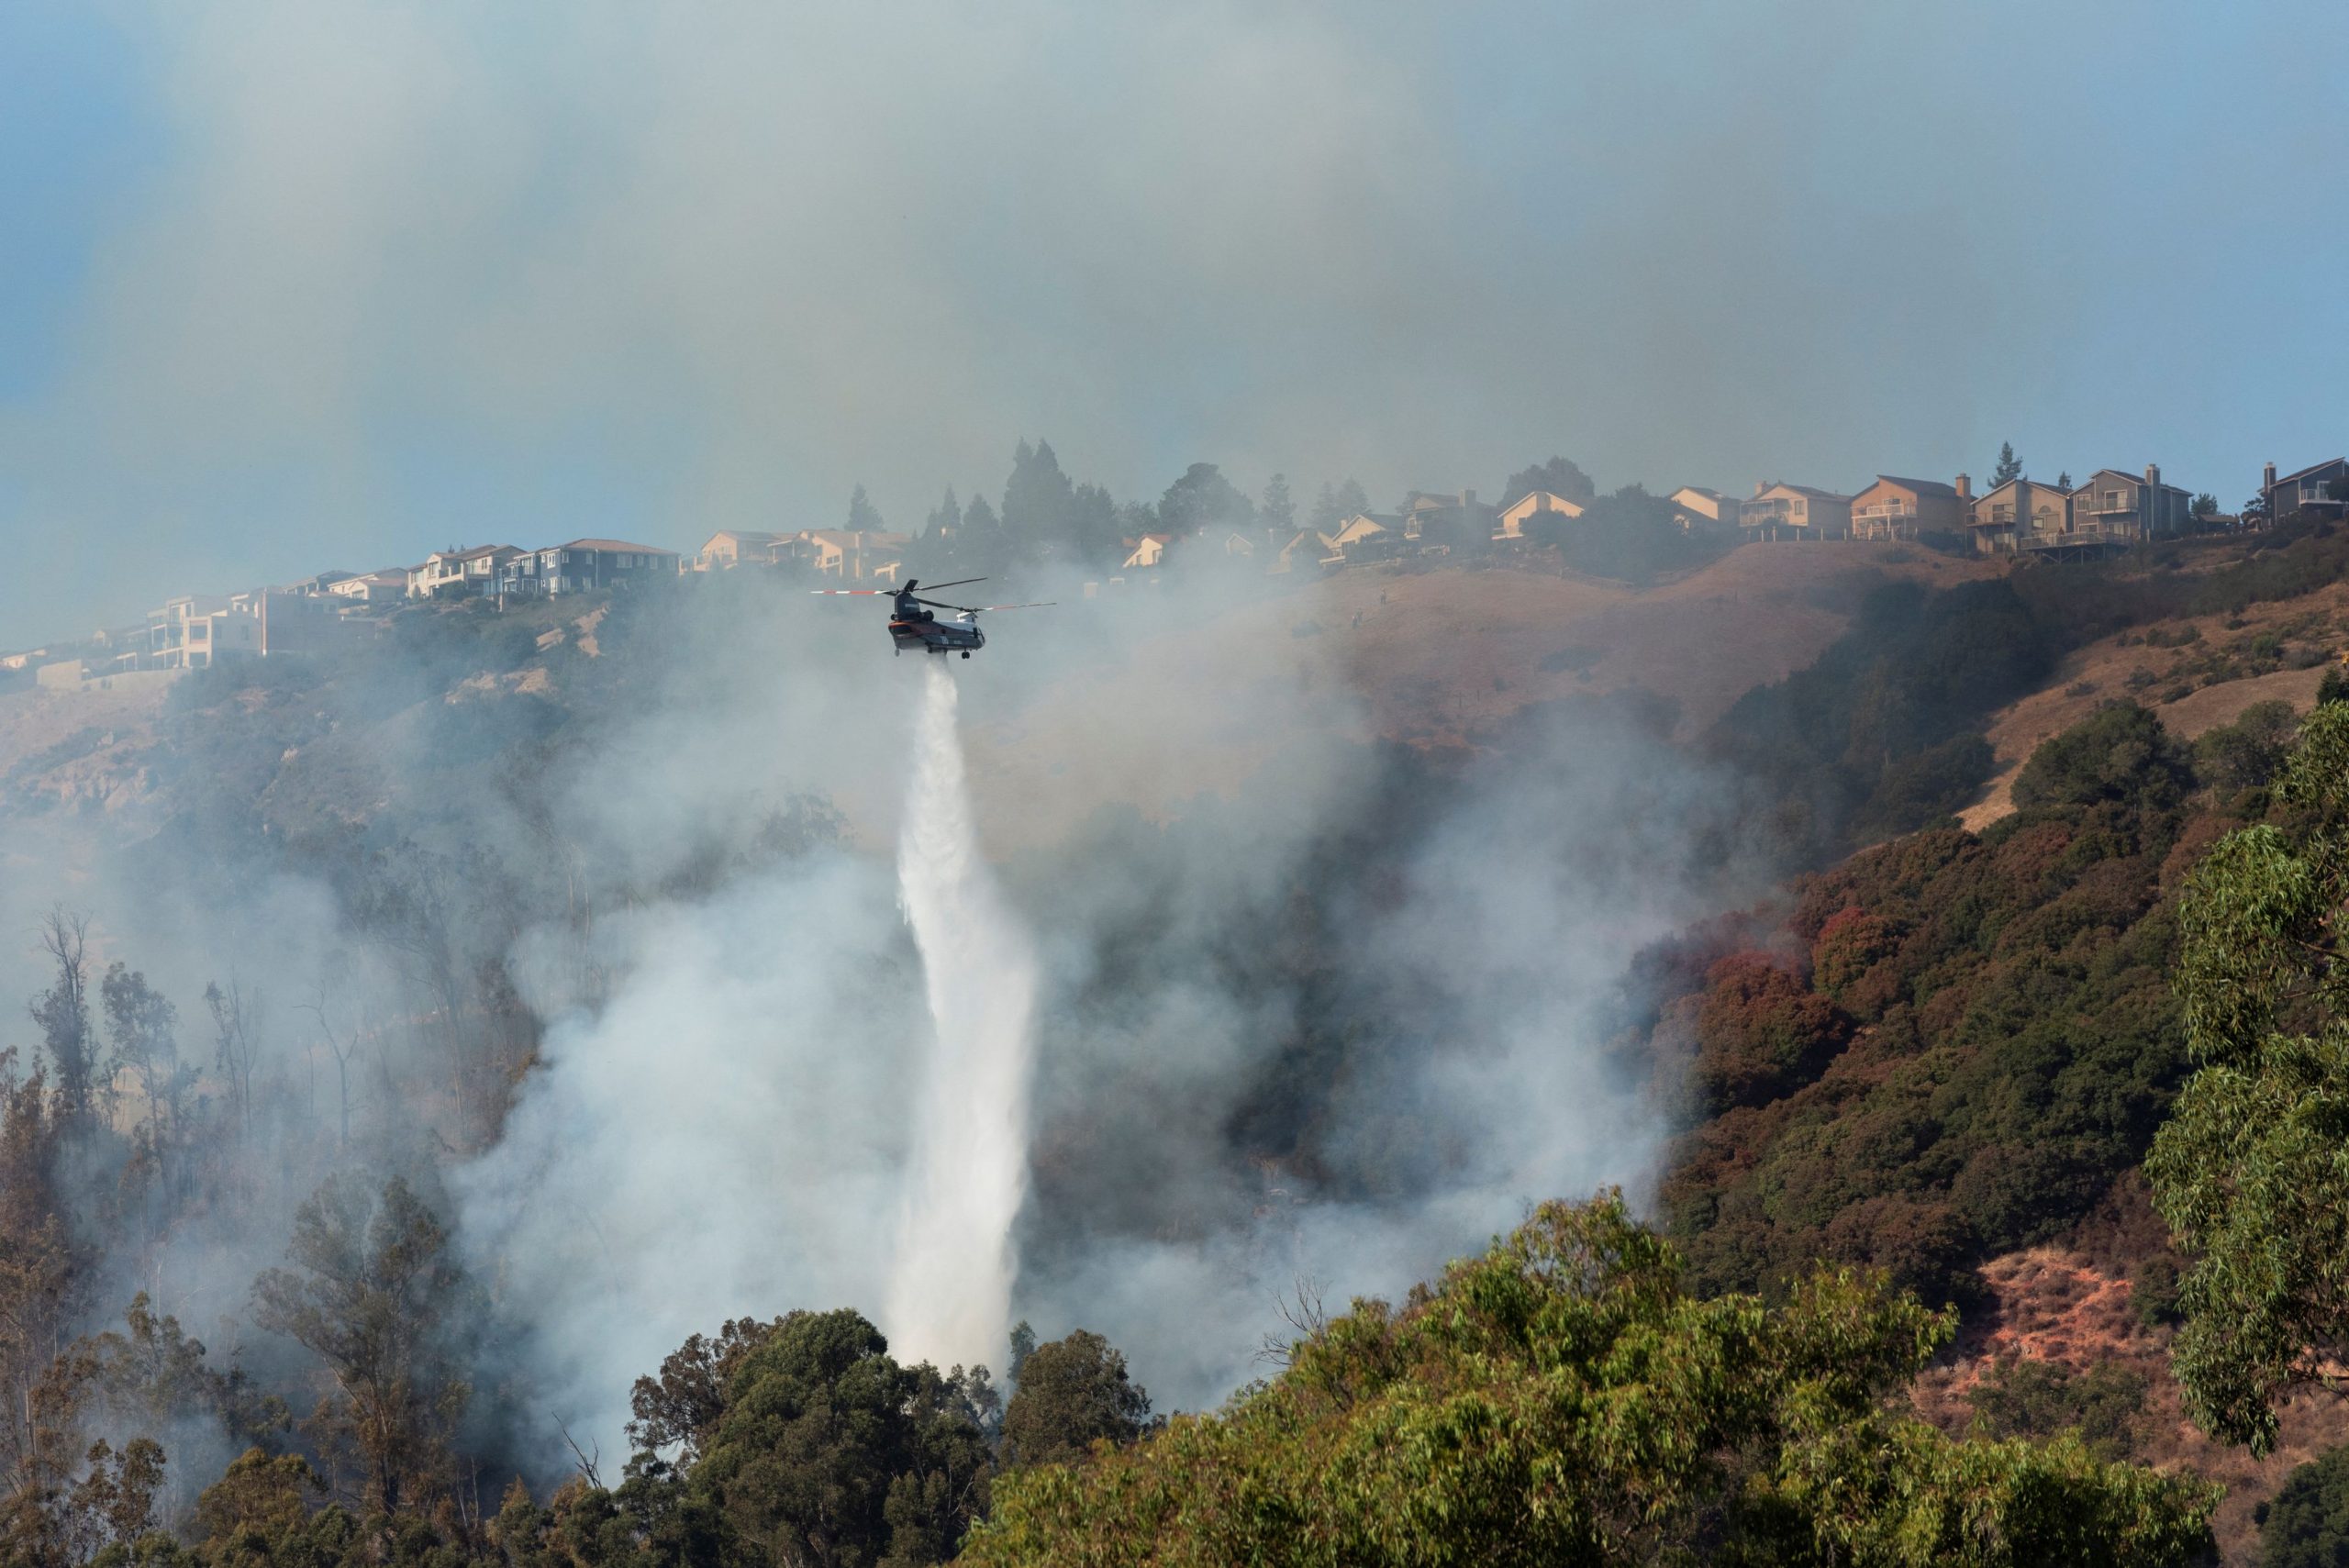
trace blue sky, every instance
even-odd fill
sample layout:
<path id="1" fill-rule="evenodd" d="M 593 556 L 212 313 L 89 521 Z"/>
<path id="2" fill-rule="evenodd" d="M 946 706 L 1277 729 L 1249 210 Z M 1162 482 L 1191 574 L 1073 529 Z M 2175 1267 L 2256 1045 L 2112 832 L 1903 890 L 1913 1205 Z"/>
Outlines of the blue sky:
<path id="1" fill-rule="evenodd" d="M 1861 484 L 1876 472 L 1979 474 L 2009 438 L 2035 473 L 2159 462 L 2173 480 L 2239 502 L 2268 458 L 2290 467 L 2349 449 L 2338 345 L 2348 338 L 2349 8 L 2334 4 L 1572 3 L 1534 6 L 704 5 L 67 5 L 16 0 L 0 27 L 0 528 L 18 570 L 0 575 L 0 648 L 119 622 L 163 595 L 412 561 L 442 544 L 609 533 L 684 547 L 716 527 L 832 524 L 861 481 L 895 522 L 916 523 L 944 484 L 998 491 L 1015 439 L 1047 435 L 1074 473 L 1146 497 L 1203 457 L 1252 488 L 1279 469 L 1301 490 L 1352 473 L 1372 488 L 1497 486 L 1512 468 L 1563 451 L 1605 482 Z"/>

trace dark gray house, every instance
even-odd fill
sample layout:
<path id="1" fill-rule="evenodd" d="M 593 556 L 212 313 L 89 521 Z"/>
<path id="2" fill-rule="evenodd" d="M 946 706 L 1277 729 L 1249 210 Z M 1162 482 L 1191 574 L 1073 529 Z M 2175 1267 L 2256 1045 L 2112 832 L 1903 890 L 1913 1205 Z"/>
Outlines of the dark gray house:
<path id="1" fill-rule="evenodd" d="M 2261 493 L 2270 519 L 2282 519 L 2300 511 L 2325 517 L 2339 518 L 2349 505 L 2349 458 L 2337 457 L 2279 478 L 2274 463 L 2266 464 Z"/>

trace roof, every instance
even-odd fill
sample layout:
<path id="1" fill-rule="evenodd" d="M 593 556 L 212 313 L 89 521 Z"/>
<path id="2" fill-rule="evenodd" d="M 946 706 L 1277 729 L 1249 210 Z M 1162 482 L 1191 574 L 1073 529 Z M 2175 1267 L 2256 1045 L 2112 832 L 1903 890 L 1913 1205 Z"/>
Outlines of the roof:
<path id="1" fill-rule="evenodd" d="M 1943 483 L 1880 473 L 1876 476 L 1877 482 L 1904 486 L 1922 495 L 1933 495 L 1939 497 L 1956 498 L 1957 493 L 1953 485 Z"/>
<path id="2" fill-rule="evenodd" d="M 1765 486 L 1753 499 L 1763 499 L 1775 491 L 1787 491 L 1807 498 L 1847 503 L 1852 496 L 1821 489 L 1783 482 L 1772 482 Z"/>
<path id="3" fill-rule="evenodd" d="M 523 552 L 518 548 L 506 543 L 433 552 L 423 564 L 429 565 L 432 560 L 464 562 L 502 551 L 518 554 Z"/>
<path id="4" fill-rule="evenodd" d="M 729 528 L 717 530 L 711 537 L 713 541 L 718 539 L 730 538 L 743 542 L 774 543 L 785 536 L 777 533 L 761 530 L 736 529 Z"/>
<path id="5" fill-rule="evenodd" d="M 2349 458 L 2338 457 L 2315 463 L 2294 473 L 2278 476 L 2277 484 L 2290 483 L 2304 478 L 2321 470 L 2336 466 L 2349 466 Z"/>
<path id="6" fill-rule="evenodd" d="M 675 555 L 676 551 L 628 541 L 607 539 L 587 538 L 576 539 L 559 545 L 546 548 L 650 553 Z"/>
<path id="7" fill-rule="evenodd" d="M 2109 467 L 2104 467 L 2093 472 L 2087 478 L 2091 481 L 2099 475 L 2108 474 L 2141 486 L 2146 484 L 2145 476 L 2142 473 L 2134 473 Z M 2161 489 L 2183 495 L 2191 495 L 2186 488 L 2163 481 L 2158 483 Z M 2086 481 L 2075 488 L 2075 492 L 2086 488 Z"/>
<path id="8" fill-rule="evenodd" d="M 909 536 L 877 530 L 812 529 L 803 531 L 807 539 L 845 549 L 881 550 L 901 549 L 911 542 Z"/>
<path id="9" fill-rule="evenodd" d="M 1586 504 L 1545 490 L 1536 489 L 1526 493 L 1510 503 L 1504 510 L 1514 510 L 1527 501 L 1540 497 L 1557 504 L 1557 508 L 1545 507 L 1541 509 L 1567 509 L 1578 514 L 1586 509 Z M 1484 509 L 1480 503 L 1479 509 Z"/>
<path id="10" fill-rule="evenodd" d="M 1692 485 L 1681 485 L 1671 493 L 1671 496 L 1676 496 L 1684 493 L 1696 495 L 1718 502 L 1724 501 L 1730 498 L 1723 495 L 1706 487 Z M 1547 492 L 1536 492 L 1543 495 Z"/>

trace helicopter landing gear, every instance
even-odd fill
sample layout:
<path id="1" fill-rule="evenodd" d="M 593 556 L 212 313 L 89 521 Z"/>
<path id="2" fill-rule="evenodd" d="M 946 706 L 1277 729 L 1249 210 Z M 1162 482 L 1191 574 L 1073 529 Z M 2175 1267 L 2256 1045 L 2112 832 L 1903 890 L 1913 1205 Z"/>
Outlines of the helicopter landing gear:
<path id="1" fill-rule="evenodd" d="M 965 661 L 971 657 L 971 651 L 967 650 L 963 650 L 960 654 Z"/>

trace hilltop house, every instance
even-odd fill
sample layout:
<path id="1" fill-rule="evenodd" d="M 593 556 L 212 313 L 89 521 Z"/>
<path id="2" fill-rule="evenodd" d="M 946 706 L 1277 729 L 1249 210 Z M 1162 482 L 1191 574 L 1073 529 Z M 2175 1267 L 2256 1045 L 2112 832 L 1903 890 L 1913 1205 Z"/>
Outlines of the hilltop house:
<path id="1" fill-rule="evenodd" d="M 2265 465 L 2261 493 L 2269 519 L 2281 519 L 2300 512 L 2325 518 L 2339 518 L 2349 506 L 2349 459 L 2336 457 L 2278 478 L 2274 463 Z"/>
<path id="2" fill-rule="evenodd" d="M 912 541 L 907 535 L 873 530 L 806 529 L 783 538 L 774 545 L 776 560 L 802 566 L 818 574 L 853 581 L 880 577 L 896 578 L 901 566 L 904 552 Z"/>
<path id="3" fill-rule="evenodd" d="M 2191 530 L 2191 495 L 2182 488 L 2162 483 L 2158 465 L 2148 463 L 2141 477 L 2109 468 L 2098 470 L 2072 492 L 2072 531 L 2085 541 L 2132 542 L 2178 536 Z"/>
<path id="4" fill-rule="evenodd" d="M 703 572 L 729 570 L 742 564 L 774 564 L 778 548 L 786 536 L 778 533 L 760 530 L 721 529 L 712 535 L 683 565 L 685 570 Z"/>
<path id="5" fill-rule="evenodd" d="M 1853 497 L 1816 488 L 1782 483 L 1757 484 L 1753 496 L 1739 504 L 1738 523 L 1747 538 L 1780 538 L 1819 539 L 1844 537 L 1850 530 Z"/>
<path id="6" fill-rule="evenodd" d="M 1455 495 L 1410 491 L 1401 514 L 1403 538 L 1442 549 L 1456 544 L 1481 544 L 1497 536 L 1499 509 L 1477 501 L 1474 490 L 1464 490 Z"/>
<path id="7" fill-rule="evenodd" d="M 1972 499 L 1969 476 L 1959 474 L 1954 484 L 1879 474 L 1875 483 L 1852 498 L 1850 508 L 1851 537 L 1863 539 L 1914 539 L 1921 532 L 1958 534 L 1966 527 Z"/>
<path id="8" fill-rule="evenodd" d="M 2099 539 L 2074 539 L 2070 492 L 2022 477 L 1994 487 L 1974 502 L 1967 525 L 1976 553 L 1990 554 L 2068 548 L 2075 544 L 2096 544 Z"/>
<path id="9" fill-rule="evenodd" d="M 407 574 L 407 594 L 412 597 L 461 596 L 492 591 L 504 565 L 524 552 L 511 545 L 494 545 L 435 551 Z"/>
<path id="10" fill-rule="evenodd" d="M 1527 523 L 1542 513 L 1555 514 L 1568 520 L 1582 517 L 1585 509 L 1583 505 L 1545 491 L 1535 490 L 1522 496 L 1499 512 L 1492 537 L 1496 541 L 1523 539 Z"/>
<path id="11" fill-rule="evenodd" d="M 614 587 L 648 578 L 674 576 L 679 558 L 677 552 L 616 539 L 583 539 L 516 555 L 497 576 L 496 592 L 505 596 L 543 596 Z"/>
<path id="12" fill-rule="evenodd" d="M 345 600 L 366 603 L 406 596 L 410 573 L 417 568 L 388 569 L 344 577 L 328 585 L 325 591 L 328 595 Z"/>
<path id="13" fill-rule="evenodd" d="M 1683 486 L 1670 494 L 1668 499 L 1684 531 L 1698 534 L 1734 535 L 1739 528 L 1741 503 L 1735 498 L 1699 486 Z"/>
<path id="14" fill-rule="evenodd" d="M 1150 533 L 1134 539 L 1124 540 L 1129 551 L 1121 563 L 1124 570 L 1155 569 L 1163 562 L 1173 539 L 1173 535 L 1163 533 Z"/>
<path id="15" fill-rule="evenodd" d="M 1333 533 L 1320 537 L 1329 550 L 1324 561 L 1352 563 L 1393 558 L 1404 552 L 1414 535 L 1407 533 L 1408 519 L 1402 515 L 1358 513 L 1340 520 Z"/>
<path id="16" fill-rule="evenodd" d="M 275 589 L 262 589 L 225 595 L 181 595 L 147 614 L 142 645 L 113 661 L 118 671 L 202 669 L 228 659 L 321 651 L 343 643 L 362 628 L 343 619 L 343 606 L 318 595 Z"/>
<path id="17" fill-rule="evenodd" d="M 1306 529 L 1297 531 L 1275 553 L 1270 565 L 1266 569 L 1269 575 L 1290 573 L 1298 562 L 1330 564 L 1341 559 L 1332 535 Z"/>

